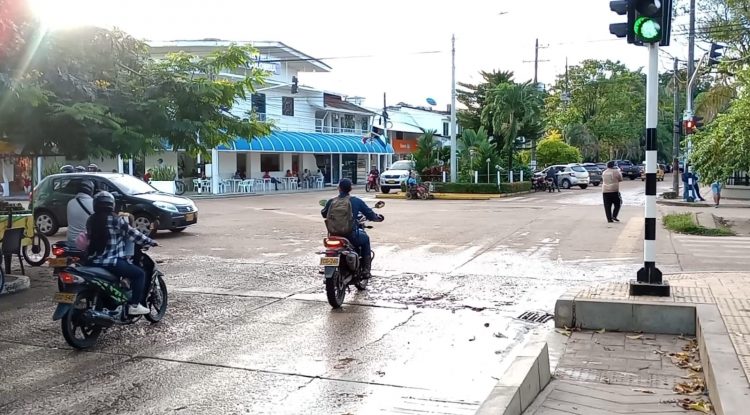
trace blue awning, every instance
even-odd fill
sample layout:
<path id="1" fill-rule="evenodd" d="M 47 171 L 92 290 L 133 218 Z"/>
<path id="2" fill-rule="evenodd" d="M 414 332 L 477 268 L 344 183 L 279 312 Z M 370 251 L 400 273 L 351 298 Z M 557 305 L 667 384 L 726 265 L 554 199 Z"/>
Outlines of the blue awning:
<path id="1" fill-rule="evenodd" d="M 395 150 L 389 145 L 385 145 L 379 140 L 370 140 L 366 143 L 362 142 L 362 136 L 280 131 L 274 131 L 268 136 L 254 139 L 249 142 L 243 138 L 237 138 L 230 144 L 217 147 L 218 151 L 248 151 L 286 153 L 357 154 L 393 154 Z"/>

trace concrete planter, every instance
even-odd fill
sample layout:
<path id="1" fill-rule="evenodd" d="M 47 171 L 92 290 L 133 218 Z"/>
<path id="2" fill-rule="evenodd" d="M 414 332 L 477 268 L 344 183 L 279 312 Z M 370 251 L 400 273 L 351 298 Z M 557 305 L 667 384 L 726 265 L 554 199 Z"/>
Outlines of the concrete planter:
<path id="1" fill-rule="evenodd" d="M 174 181 L 150 181 L 149 184 L 159 191 L 164 193 L 175 194 L 176 190 Z"/>

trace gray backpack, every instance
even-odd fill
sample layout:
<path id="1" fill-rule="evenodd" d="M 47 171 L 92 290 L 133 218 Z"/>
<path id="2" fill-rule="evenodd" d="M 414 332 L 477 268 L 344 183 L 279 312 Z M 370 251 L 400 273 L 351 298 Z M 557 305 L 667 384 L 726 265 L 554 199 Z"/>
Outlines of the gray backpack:
<path id="1" fill-rule="evenodd" d="M 344 237 L 350 237 L 353 232 L 353 217 L 352 208 L 349 196 L 333 198 L 329 207 L 325 221 L 329 235 Z"/>

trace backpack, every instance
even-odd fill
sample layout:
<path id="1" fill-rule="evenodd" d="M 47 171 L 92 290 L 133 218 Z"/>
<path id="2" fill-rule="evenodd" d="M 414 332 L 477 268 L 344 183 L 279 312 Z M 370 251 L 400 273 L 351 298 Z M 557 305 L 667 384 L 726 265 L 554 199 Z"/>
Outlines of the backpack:
<path id="1" fill-rule="evenodd" d="M 334 236 L 349 237 L 353 234 L 353 216 L 350 196 L 332 198 L 325 221 L 329 234 Z"/>

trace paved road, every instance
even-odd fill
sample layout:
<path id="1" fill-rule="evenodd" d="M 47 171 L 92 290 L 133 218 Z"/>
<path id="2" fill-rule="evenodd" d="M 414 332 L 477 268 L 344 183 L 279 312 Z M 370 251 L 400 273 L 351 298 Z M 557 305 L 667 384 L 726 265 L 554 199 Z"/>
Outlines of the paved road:
<path id="1" fill-rule="evenodd" d="M 478 202 L 420 201 L 388 201 L 382 212 L 388 219 L 370 232 L 377 255 L 370 289 L 363 293 L 350 292 L 345 308 L 332 312 L 325 299 L 316 264 L 324 230 L 317 201 L 331 193 L 264 196 L 199 202 L 200 224 L 182 234 L 159 234 L 163 247 L 154 252 L 168 276 L 170 307 L 166 320 L 154 327 L 142 323 L 109 331 L 92 352 L 74 352 L 65 345 L 58 324 L 51 322 L 55 285 L 46 270 L 35 269 L 32 289 L 0 300 L 0 413 L 301 413 L 344 414 L 436 412 L 454 414 L 473 413 L 495 383 L 513 351 L 538 325 L 516 319 L 525 310 L 551 311 L 556 298 L 569 288 L 599 281 L 632 278 L 641 263 L 643 184 L 638 181 L 623 184 L 624 209 L 619 224 L 607 224 L 600 203 L 600 189 L 573 190 Z M 691 245 L 660 232 L 658 263 L 663 272 L 680 271 L 686 266 L 710 269 L 689 255 Z"/>

